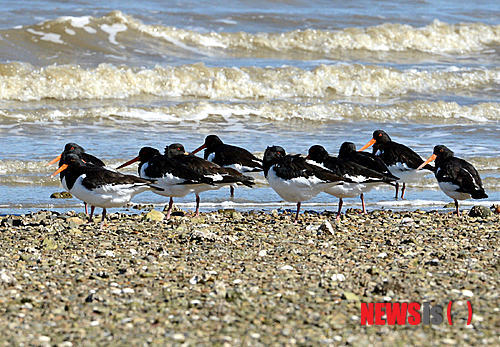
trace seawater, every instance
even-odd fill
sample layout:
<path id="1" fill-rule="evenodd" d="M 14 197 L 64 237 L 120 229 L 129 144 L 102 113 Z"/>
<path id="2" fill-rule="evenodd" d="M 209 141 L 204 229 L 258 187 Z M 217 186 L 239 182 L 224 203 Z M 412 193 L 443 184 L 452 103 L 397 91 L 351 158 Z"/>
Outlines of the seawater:
<path id="1" fill-rule="evenodd" d="M 489 199 L 461 202 L 464 207 L 479 203 L 488 206 L 500 202 L 498 137 L 500 113 L 500 6 L 484 0 L 457 7 L 453 1 L 363 1 L 352 3 L 336 1 L 278 1 L 179 1 L 123 1 L 63 3 L 51 1 L 15 2 L 3 4 L 0 16 L 0 214 L 22 214 L 42 209 L 81 210 L 83 205 L 77 199 L 61 200 L 49 199 L 50 194 L 62 190 L 59 180 L 48 178 L 55 169 L 45 164 L 58 154 L 67 142 L 76 142 L 114 167 L 135 156 L 143 145 L 161 149 L 172 142 L 180 142 L 189 150 L 199 147 L 208 134 L 217 134 L 227 143 L 242 146 L 260 156 L 268 145 L 281 145 L 290 153 L 306 153 L 311 145 L 320 144 L 335 155 L 343 141 L 352 141 L 360 147 L 370 140 L 373 130 L 383 129 L 395 140 L 411 147 L 424 157 L 429 157 L 435 144 L 443 144 L 476 166 L 482 176 Z M 366 195 L 368 208 L 413 209 L 441 209 L 450 199 L 440 191 L 434 178 L 430 176 L 409 187 L 406 201 L 395 201 L 393 187 L 383 187 Z M 202 209 L 206 211 L 222 208 L 251 209 L 294 208 L 293 204 L 284 203 L 267 185 L 262 175 L 257 175 L 257 188 L 240 188 L 232 200 L 226 188 L 202 194 Z M 304 205 L 307 210 L 336 210 L 337 202 L 333 196 L 322 194 Z M 145 192 L 132 201 L 157 207 L 166 203 L 165 198 Z M 194 195 L 176 201 L 182 208 L 194 208 Z M 346 207 L 360 207 L 359 199 L 347 199 Z M 123 172 L 136 173 L 134 166 Z"/>

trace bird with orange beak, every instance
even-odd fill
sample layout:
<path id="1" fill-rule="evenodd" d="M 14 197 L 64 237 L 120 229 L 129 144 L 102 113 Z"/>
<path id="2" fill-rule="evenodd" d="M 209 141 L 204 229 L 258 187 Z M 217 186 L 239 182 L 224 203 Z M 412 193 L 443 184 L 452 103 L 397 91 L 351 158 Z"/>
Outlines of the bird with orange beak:
<path id="1" fill-rule="evenodd" d="M 388 134 L 382 130 L 376 130 L 373 134 L 373 138 L 366 145 L 359 149 L 359 151 L 363 151 L 373 145 L 373 154 L 381 158 L 388 168 L 391 173 L 400 179 L 396 182 L 396 193 L 395 198 L 398 199 L 399 183 L 402 182 L 401 199 L 404 199 L 405 192 L 407 183 L 417 182 L 427 175 L 433 172 L 434 168 L 430 165 L 425 165 L 423 170 L 417 172 L 417 168 L 424 162 L 424 159 L 414 151 L 405 145 L 392 141 Z"/>
<path id="2" fill-rule="evenodd" d="M 477 171 L 473 165 L 462 159 L 455 157 L 453 152 L 444 145 L 439 145 L 434 147 L 433 154 L 423 163 L 416 169 L 419 170 L 429 163 L 435 160 L 435 176 L 442 191 L 448 196 L 455 200 L 456 215 L 460 216 L 458 200 L 475 199 L 480 199 L 489 198 L 485 191 L 481 179 Z"/>

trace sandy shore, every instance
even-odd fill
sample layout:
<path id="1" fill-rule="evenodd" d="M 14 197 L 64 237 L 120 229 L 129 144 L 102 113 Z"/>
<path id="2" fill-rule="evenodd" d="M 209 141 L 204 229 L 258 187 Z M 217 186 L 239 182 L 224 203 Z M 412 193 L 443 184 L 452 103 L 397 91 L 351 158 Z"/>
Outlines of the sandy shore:
<path id="1" fill-rule="evenodd" d="M 406 212 L 374 211 L 365 216 L 350 211 L 337 223 L 332 213 L 304 213 L 298 225 L 292 225 L 293 213 L 239 213 L 233 209 L 205 214 L 193 219 L 177 216 L 170 220 L 152 221 L 144 213 L 135 215 L 111 214 L 104 231 L 99 231 L 97 226 L 84 223 L 85 215 L 72 212 L 64 214 L 43 211 L 26 216 L 1 218 L 0 290 L 0 345 L 7 346 L 136 346 L 153 345 L 220 346 L 417 345 L 499 345 L 500 315 L 499 214 L 492 214 L 489 218 L 459 217 L 442 211 Z M 394 302 L 426 302 L 446 308 L 451 300 L 453 326 L 445 319 L 441 325 L 373 326 L 360 325 L 361 303 Z M 467 301 L 471 303 L 474 313 L 471 325 L 466 324 L 468 316 Z"/>

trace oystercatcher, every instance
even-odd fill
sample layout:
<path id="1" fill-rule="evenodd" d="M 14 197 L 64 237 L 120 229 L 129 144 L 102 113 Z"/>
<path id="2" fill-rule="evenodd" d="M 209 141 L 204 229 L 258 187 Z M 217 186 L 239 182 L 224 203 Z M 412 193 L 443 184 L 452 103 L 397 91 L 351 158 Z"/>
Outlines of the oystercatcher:
<path id="1" fill-rule="evenodd" d="M 341 185 L 352 180 L 335 174 L 329 170 L 314 163 L 299 155 L 287 155 L 284 149 L 279 146 L 271 146 L 266 149 L 264 153 L 263 164 L 264 174 L 272 189 L 284 200 L 297 203 L 297 211 L 294 222 L 297 223 L 302 201 L 307 201 L 324 191 L 337 185 Z"/>
<path id="2" fill-rule="evenodd" d="M 59 168 L 62 165 L 61 160 L 62 155 L 66 152 L 72 151 L 81 157 L 83 161 L 97 166 L 104 167 L 105 163 L 98 158 L 92 155 L 85 152 L 84 148 L 75 143 L 67 143 L 64 148 L 63 152 L 47 164 L 48 167 L 58 161 L 59 161 Z M 68 192 L 69 190 L 65 184 L 64 178 L 65 172 L 63 171 L 60 175 L 60 179 L 63 186 Z M 88 215 L 88 207 L 86 202 L 84 202 L 85 212 Z"/>
<path id="3" fill-rule="evenodd" d="M 455 157 L 453 152 L 444 145 L 439 145 L 434 147 L 433 154 L 422 164 L 416 169 L 418 170 L 435 160 L 435 176 L 442 191 L 454 200 L 456 209 L 456 214 L 460 216 L 458 200 L 472 199 L 483 199 L 488 197 L 483 187 L 481 179 L 477 171 L 473 165 L 462 159 Z"/>
<path id="4" fill-rule="evenodd" d="M 355 163 L 370 169 L 384 174 L 398 181 L 399 177 L 394 176 L 389 170 L 387 166 L 381 158 L 377 156 L 372 153 L 366 152 L 357 152 L 355 143 L 349 142 L 344 142 L 341 146 L 339 150 L 338 158 L 351 162 Z"/>
<path id="5" fill-rule="evenodd" d="M 120 169 L 133 163 L 139 161 L 138 172 L 140 177 L 145 179 L 157 181 L 154 185 L 162 188 L 163 190 L 154 191 L 154 193 L 164 196 L 170 197 L 166 219 L 170 218 L 173 205 L 173 197 L 183 197 L 188 194 L 193 192 L 196 187 L 200 185 L 213 185 L 212 179 L 192 170 L 181 162 L 173 160 L 160 153 L 157 149 L 150 147 L 144 147 L 139 150 L 139 155 L 133 159 L 119 166 L 117 169 Z"/>
<path id="6" fill-rule="evenodd" d="M 222 141 L 217 135 L 210 135 L 205 138 L 205 143 L 190 153 L 195 154 L 204 149 L 204 159 L 212 162 L 222 167 L 231 167 L 243 173 L 254 172 L 258 172 L 263 171 L 262 160 L 258 158 L 247 150 L 243 148 L 236 146 L 225 144 Z M 234 196 L 234 186 L 231 184 L 230 189 L 231 196 Z"/>
<path id="7" fill-rule="evenodd" d="M 255 184 L 252 177 L 244 175 L 240 172 L 234 169 L 227 167 L 222 167 L 209 161 L 186 152 L 184 146 L 178 143 L 174 143 L 165 147 L 165 156 L 181 163 L 201 175 L 212 180 L 213 184 L 200 184 L 193 188 L 196 198 L 196 207 L 195 216 L 199 216 L 199 210 L 200 198 L 199 194 L 207 190 L 218 189 L 225 185 L 240 184 L 251 187 Z"/>
<path id="8" fill-rule="evenodd" d="M 64 148 L 63 153 L 72 150 L 83 159 L 84 162 L 93 164 L 97 166 L 105 166 L 104 162 L 98 158 L 92 155 L 85 152 L 84 148 L 75 143 L 67 143 Z M 62 153 L 59 155 L 47 164 L 48 167 L 61 159 Z M 59 166 L 61 166 L 61 163 L 59 163 Z"/>
<path id="9" fill-rule="evenodd" d="M 373 154 L 380 157 L 393 175 L 399 177 L 399 179 L 396 183 L 396 199 L 398 198 L 399 182 L 403 183 L 401 194 L 401 199 L 404 199 L 404 196 L 406 188 L 406 183 L 409 183 L 418 181 L 430 173 L 434 171 L 434 169 L 430 164 L 423 167 L 427 170 L 417 172 L 416 168 L 420 166 L 424 161 L 418 154 L 408 147 L 402 144 L 395 142 L 393 142 L 387 133 L 381 130 L 376 130 L 373 134 L 373 138 L 364 146 L 359 150 L 360 152 L 373 145 Z"/>
<path id="10" fill-rule="evenodd" d="M 366 213 L 364 198 L 364 193 L 368 192 L 377 185 L 384 183 L 395 185 L 396 178 L 373 170 L 360 165 L 354 162 L 347 161 L 338 157 L 330 156 L 324 147 L 320 145 L 314 145 L 309 148 L 307 159 L 311 160 L 322 165 L 335 174 L 341 177 L 352 180 L 352 183 L 346 183 L 337 185 L 325 190 L 325 192 L 339 198 L 339 206 L 336 220 L 340 219 L 343 202 L 343 198 L 350 198 L 360 196 L 362 204 L 363 213 Z"/>
<path id="11" fill-rule="evenodd" d="M 61 158 L 62 162 L 58 170 L 50 176 L 53 177 L 61 172 L 65 172 L 64 180 L 67 187 L 71 194 L 77 198 L 91 205 L 90 221 L 92 221 L 93 214 L 95 206 L 103 208 L 102 220 L 100 229 L 102 230 L 106 214 L 106 208 L 117 207 L 121 207 L 129 203 L 133 196 L 147 190 L 156 189 L 162 189 L 154 187 L 152 182 L 132 175 L 126 175 L 84 162 L 80 156 L 72 150 L 64 153 Z"/>

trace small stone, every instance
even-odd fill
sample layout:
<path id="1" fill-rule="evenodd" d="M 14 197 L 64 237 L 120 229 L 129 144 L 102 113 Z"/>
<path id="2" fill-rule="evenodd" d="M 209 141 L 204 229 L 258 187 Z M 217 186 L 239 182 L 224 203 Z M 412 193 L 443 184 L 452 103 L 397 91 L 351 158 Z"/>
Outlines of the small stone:
<path id="1" fill-rule="evenodd" d="M 157 221 L 162 221 L 165 217 L 165 215 L 161 212 L 156 210 L 152 210 L 146 214 L 144 219 L 146 220 Z"/>
<path id="2" fill-rule="evenodd" d="M 1 270 L 0 271 L 0 283 L 11 284 L 11 285 L 18 281 L 16 279 L 16 278 L 10 271 L 3 269 Z"/>
<path id="3" fill-rule="evenodd" d="M 401 223 L 404 224 L 414 224 L 414 220 L 412 218 L 408 217 L 404 217 L 403 219 L 402 217 Z"/>
<path id="4" fill-rule="evenodd" d="M 333 275 L 332 275 L 331 279 L 334 281 L 338 281 L 340 282 L 345 281 L 345 276 L 342 274 L 335 274 Z"/>
<path id="5" fill-rule="evenodd" d="M 52 339 L 48 336 L 43 335 L 39 336 L 38 340 L 41 342 L 50 342 L 51 340 Z"/>
<path id="6" fill-rule="evenodd" d="M 75 216 L 76 217 L 71 217 L 66 220 L 69 223 L 75 225 L 81 225 L 85 223 L 85 221 L 80 218 Z"/>
<path id="7" fill-rule="evenodd" d="M 286 265 L 279 268 L 281 270 L 294 270 L 294 269 L 293 267 L 289 265 Z"/>
<path id="8" fill-rule="evenodd" d="M 57 199 L 68 199 L 74 197 L 68 192 L 65 191 L 61 192 L 57 192 L 50 195 L 50 198 Z"/>
<path id="9" fill-rule="evenodd" d="M 342 299 L 344 299 L 348 301 L 353 301 L 358 302 L 360 301 L 359 297 L 355 294 L 351 292 L 344 292 L 342 295 Z"/>
<path id="10" fill-rule="evenodd" d="M 261 250 L 260 252 L 259 250 L 258 256 L 263 257 L 265 257 L 267 255 L 267 251 L 265 250 Z"/>
<path id="11" fill-rule="evenodd" d="M 54 250 L 58 248 L 58 246 L 57 242 L 52 239 L 48 237 L 47 237 L 42 241 L 42 245 L 45 249 L 50 250 Z"/>
<path id="12" fill-rule="evenodd" d="M 183 334 L 179 333 L 176 333 L 172 335 L 172 339 L 177 341 L 181 341 L 185 340 L 185 336 Z"/>
<path id="13" fill-rule="evenodd" d="M 472 291 L 468 290 L 462 290 L 461 294 L 466 297 L 473 297 L 473 295 L 474 295 Z"/>
<path id="14" fill-rule="evenodd" d="M 491 216 L 492 214 L 491 210 L 487 207 L 483 206 L 473 206 L 469 212 L 469 217 L 476 217 L 487 218 Z"/>
<path id="15" fill-rule="evenodd" d="M 441 340 L 443 344 L 450 345 L 455 345 L 457 344 L 456 340 L 448 338 L 445 338 Z"/>
<path id="16" fill-rule="evenodd" d="M 333 227 L 329 221 L 325 220 L 320 226 L 318 230 L 323 232 L 327 235 L 329 235 L 333 236 L 335 232 Z"/>

